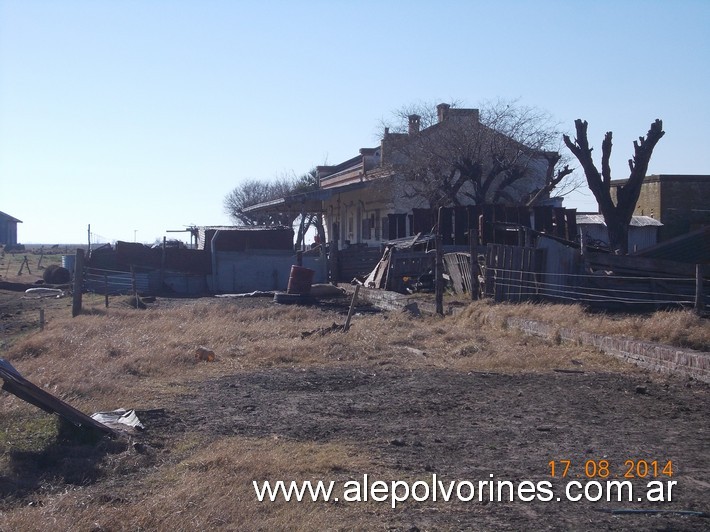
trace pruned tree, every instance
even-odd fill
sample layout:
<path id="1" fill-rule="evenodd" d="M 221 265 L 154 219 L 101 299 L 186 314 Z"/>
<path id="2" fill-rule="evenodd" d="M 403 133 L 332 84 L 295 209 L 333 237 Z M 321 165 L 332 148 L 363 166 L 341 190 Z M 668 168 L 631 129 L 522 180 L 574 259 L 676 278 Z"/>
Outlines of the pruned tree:
<path id="1" fill-rule="evenodd" d="M 576 136 L 574 143 L 567 134 L 563 136 L 565 144 L 582 165 L 588 185 L 598 202 L 600 211 L 604 218 L 608 230 L 610 248 L 622 254 L 628 253 L 628 230 L 653 150 L 664 133 L 661 120 L 655 119 L 645 137 L 639 137 L 639 140 L 634 142 L 634 157 L 628 161 L 630 172 L 628 182 L 617 187 L 615 204 L 611 194 L 611 175 L 610 160 L 612 148 L 612 132 L 607 132 L 602 143 L 601 172 L 597 169 L 592 159 L 592 149 L 589 145 L 587 133 L 588 122 L 579 119 L 575 120 Z"/>
<path id="2" fill-rule="evenodd" d="M 412 197 L 421 197 L 433 208 L 471 203 L 535 204 L 548 197 L 554 189 L 561 195 L 580 186 L 580 181 L 575 179 L 563 155 L 559 152 L 561 132 L 548 114 L 534 108 L 521 106 L 514 102 L 499 102 L 482 104 L 479 110 L 459 109 L 447 104 L 437 105 L 435 113 L 432 106 L 410 106 L 394 112 L 395 124 L 385 124 L 385 146 L 390 147 L 387 163 L 397 176 L 403 176 L 406 184 L 404 193 Z"/>

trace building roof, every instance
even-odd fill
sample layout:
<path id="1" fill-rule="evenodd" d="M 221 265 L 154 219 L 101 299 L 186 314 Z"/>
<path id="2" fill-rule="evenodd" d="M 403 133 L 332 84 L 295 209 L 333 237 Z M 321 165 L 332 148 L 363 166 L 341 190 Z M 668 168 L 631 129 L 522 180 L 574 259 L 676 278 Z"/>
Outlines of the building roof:
<path id="1" fill-rule="evenodd" d="M 283 226 L 273 225 L 269 226 L 251 225 L 240 225 L 236 226 L 202 226 L 198 227 L 198 231 L 214 231 L 218 230 L 223 231 L 263 231 L 286 230 L 291 230 L 291 228 Z"/>
<path id="2" fill-rule="evenodd" d="M 19 223 L 23 223 L 22 221 L 11 216 L 1 211 L 0 212 L 0 218 L 4 218 L 9 221 L 12 222 Z"/>
<path id="3" fill-rule="evenodd" d="M 664 182 L 679 182 L 683 183 L 692 182 L 706 182 L 710 181 L 710 175 L 688 174 L 652 174 L 644 177 L 643 183 Z M 628 179 L 620 179 L 618 180 L 612 180 L 610 185 L 615 186 L 627 184 Z"/>
<path id="4" fill-rule="evenodd" d="M 321 202 L 341 193 L 360 189 L 366 187 L 366 182 L 357 182 L 334 188 L 320 189 L 291 195 L 281 198 L 249 206 L 243 209 L 243 212 L 283 212 L 292 211 L 297 213 L 304 212 L 319 212 L 322 208 Z"/>
<path id="5" fill-rule="evenodd" d="M 601 214 L 578 214 L 576 216 L 577 225 L 602 225 L 606 226 L 603 215 Z M 657 226 L 662 226 L 663 224 L 659 221 L 648 216 L 633 216 L 630 225 L 634 227 Z"/>

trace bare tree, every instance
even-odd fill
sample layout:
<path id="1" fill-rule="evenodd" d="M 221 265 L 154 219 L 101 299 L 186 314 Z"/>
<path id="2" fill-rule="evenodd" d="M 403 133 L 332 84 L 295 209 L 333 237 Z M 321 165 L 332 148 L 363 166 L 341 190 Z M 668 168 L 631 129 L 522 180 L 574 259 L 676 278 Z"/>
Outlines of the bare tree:
<path id="1" fill-rule="evenodd" d="M 319 184 L 315 167 L 308 172 L 298 176 L 294 174 L 283 176 L 274 181 L 247 180 L 233 189 L 224 199 L 225 212 L 239 225 L 281 225 L 290 227 L 298 220 L 299 229 L 297 233 L 296 249 L 302 248 L 305 234 L 311 226 L 315 228 L 322 242 L 325 240 L 322 216 L 322 212 L 299 212 L 288 209 L 278 211 L 271 209 L 260 211 L 251 211 L 246 208 L 259 204 L 282 198 L 287 198 L 319 189 Z"/>
<path id="2" fill-rule="evenodd" d="M 272 214 L 244 212 L 245 208 L 254 205 L 283 197 L 291 193 L 295 185 L 293 178 L 283 177 L 274 181 L 249 180 L 240 184 L 224 197 L 224 210 L 237 225 L 283 225 L 290 226 L 294 218 L 282 213 Z"/>
<path id="3" fill-rule="evenodd" d="M 385 125 L 385 146 L 389 144 L 391 153 L 386 162 L 398 176 L 404 176 L 407 186 L 406 195 L 423 197 L 432 208 L 469 203 L 535 204 L 548 197 L 555 188 L 560 193 L 565 193 L 579 186 L 579 181 L 569 177 L 573 171 L 559 152 L 561 133 L 548 114 L 534 108 L 521 106 L 513 102 L 500 102 L 482 104 L 480 110 L 459 109 L 447 104 L 439 104 L 432 113 L 433 106 L 408 106 L 394 113 L 395 123 Z"/>
<path id="4" fill-rule="evenodd" d="M 297 250 L 303 246 L 305 235 L 309 228 L 314 227 L 318 235 L 321 242 L 325 242 L 325 235 L 322 212 L 320 210 L 316 212 L 305 212 L 300 214 L 300 220 L 295 247 Z M 293 185 L 292 194 L 305 193 L 318 189 L 320 186 L 316 167 L 296 178 Z"/>
<path id="5" fill-rule="evenodd" d="M 646 137 L 639 137 L 639 140 L 634 142 L 634 156 L 628 162 L 631 175 L 625 185 L 617 187 L 616 205 L 611 196 L 611 178 L 610 159 L 612 148 L 612 132 L 607 132 L 602 143 L 601 174 L 592 160 L 587 134 L 587 121 L 575 120 L 576 138 L 573 143 L 567 134 L 563 136 L 565 144 L 580 162 L 585 173 L 588 185 L 596 199 L 607 226 L 610 248 L 623 254 L 628 253 L 628 230 L 652 153 L 657 143 L 665 133 L 662 128 L 662 121 L 657 119 L 651 125 Z"/>

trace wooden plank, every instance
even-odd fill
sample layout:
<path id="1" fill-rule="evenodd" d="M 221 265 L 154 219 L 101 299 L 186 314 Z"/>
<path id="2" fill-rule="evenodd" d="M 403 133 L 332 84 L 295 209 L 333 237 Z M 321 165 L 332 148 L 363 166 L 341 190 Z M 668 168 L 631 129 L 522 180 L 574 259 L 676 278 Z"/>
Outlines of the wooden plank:
<path id="1" fill-rule="evenodd" d="M 456 207 L 453 209 L 454 221 L 454 236 L 453 243 L 456 245 L 467 245 L 468 243 L 467 235 L 468 227 L 468 211 L 466 207 Z"/>
<path id="2" fill-rule="evenodd" d="M 431 209 L 415 209 L 412 210 L 413 215 L 412 222 L 412 230 L 414 234 L 418 233 L 427 234 L 431 232 L 434 226 L 434 218 Z"/>
<path id="3" fill-rule="evenodd" d="M 495 252 L 493 243 L 486 246 L 485 263 L 485 278 L 484 295 L 487 297 L 493 297 L 493 286 L 494 282 L 493 277 L 494 261 L 493 257 Z"/>
<path id="4" fill-rule="evenodd" d="M 531 211 L 529 207 L 518 207 L 518 222 L 519 224 L 529 228 L 531 227 Z"/>
<path id="5" fill-rule="evenodd" d="M 501 282 L 499 283 L 501 288 L 500 297 L 502 301 L 507 301 L 509 296 L 510 289 L 509 282 L 509 250 L 510 250 L 509 246 L 501 245 L 502 262 L 500 260 L 500 276 Z"/>
<path id="6" fill-rule="evenodd" d="M 520 294 L 519 285 L 516 281 L 517 271 L 520 268 L 519 263 L 521 256 L 521 247 L 511 246 L 509 249 L 510 257 L 508 267 L 509 290 L 508 301 L 516 302 L 520 300 Z"/>
<path id="7" fill-rule="evenodd" d="M 470 272 L 470 254 L 457 252 L 444 255 L 447 262 L 447 266 L 456 293 L 466 293 L 471 291 Z"/>
<path id="8" fill-rule="evenodd" d="M 567 239 L 574 242 L 577 238 L 576 210 L 575 208 L 574 208 L 572 209 L 566 209 L 567 229 Z"/>
<path id="9" fill-rule="evenodd" d="M 555 225 L 554 229 L 554 233 L 557 237 L 565 239 L 567 238 L 567 228 L 565 212 L 565 208 L 553 208 Z"/>
<path id="10" fill-rule="evenodd" d="M 490 243 L 495 245 L 495 230 L 494 225 L 495 217 L 495 213 L 493 205 L 483 205 L 482 235 L 483 235 L 481 244 L 485 245 Z"/>
<path id="11" fill-rule="evenodd" d="M 517 276 L 517 280 L 519 289 L 519 301 L 524 301 L 528 298 L 527 293 L 527 277 L 529 272 L 528 268 L 529 256 L 529 249 L 522 247 L 520 249 L 521 253 L 521 257 L 519 265 L 519 271 Z"/>
<path id="12" fill-rule="evenodd" d="M 442 237 L 443 245 L 454 245 L 453 230 L 453 208 L 439 208 L 439 221 L 440 225 L 439 229 L 439 233 Z"/>
<path id="13" fill-rule="evenodd" d="M 471 279 L 471 257 L 470 253 L 457 253 L 458 260 L 465 292 L 470 294 L 472 292 Z"/>
<path id="14" fill-rule="evenodd" d="M 479 223 L 481 220 L 480 218 L 483 212 L 480 206 L 467 206 L 468 216 L 468 228 L 470 239 L 470 245 L 477 246 L 481 244 L 482 234 Z"/>

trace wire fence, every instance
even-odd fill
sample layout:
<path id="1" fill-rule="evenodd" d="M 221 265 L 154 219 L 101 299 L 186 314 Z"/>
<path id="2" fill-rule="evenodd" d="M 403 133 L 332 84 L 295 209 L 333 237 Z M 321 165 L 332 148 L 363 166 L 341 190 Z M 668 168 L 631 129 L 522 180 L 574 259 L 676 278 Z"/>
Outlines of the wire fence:
<path id="1" fill-rule="evenodd" d="M 487 288 L 487 293 L 491 294 L 497 301 L 513 301 L 542 299 L 565 300 L 593 304 L 613 304 L 693 307 L 695 303 L 696 281 L 695 277 L 647 277 L 615 275 L 555 273 L 536 273 L 526 270 L 489 267 L 485 278 L 494 285 Z M 701 296 L 703 307 L 707 307 L 710 302 L 710 296 L 706 289 Z"/>
<path id="2" fill-rule="evenodd" d="M 134 291 L 147 292 L 149 288 L 149 281 L 148 274 L 95 268 L 87 268 L 84 270 L 83 283 L 83 289 L 88 292 L 106 295 L 126 295 L 133 294 Z"/>

